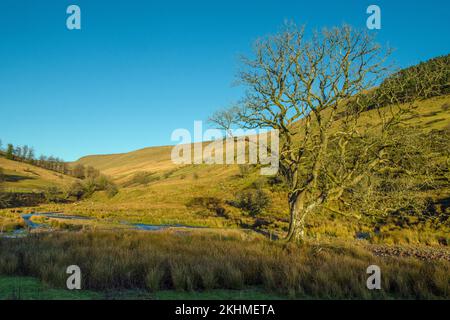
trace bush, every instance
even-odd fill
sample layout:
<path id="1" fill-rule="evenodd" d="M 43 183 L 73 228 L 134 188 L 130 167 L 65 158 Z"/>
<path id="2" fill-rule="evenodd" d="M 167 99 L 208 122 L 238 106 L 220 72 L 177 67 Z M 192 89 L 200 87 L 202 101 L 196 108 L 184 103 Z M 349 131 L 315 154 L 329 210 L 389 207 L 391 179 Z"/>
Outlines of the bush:
<path id="1" fill-rule="evenodd" d="M 101 189 L 98 184 L 97 185 L 96 179 L 89 178 L 83 183 L 85 192 L 84 197 L 89 197 L 93 195 L 96 191 L 100 191 Z"/>
<path id="2" fill-rule="evenodd" d="M 268 195 L 262 189 L 258 187 L 259 188 L 245 190 L 238 194 L 235 200 L 230 202 L 231 205 L 241 209 L 249 213 L 250 215 L 255 216 L 262 212 L 266 208 L 270 205 L 270 199 Z"/>
<path id="3" fill-rule="evenodd" d="M 105 190 L 108 197 L 112 198 L 113 197 L 119 192 L 118 187 L 113 183 L 109 183 L 111 184 L 108 184 Z"/>
<path id="4" fill-rule="evenodd" d="M 66 191 L 66 194 L 67 198 L 73 197 L 77 200 L 79 200 L 83 197 L 85 193 L 85 189 L 83 185 L 83 184 L 78 181 L 77 181 L 72 184 L 69 187 Z"/>
<path id="5" fill-rule="evenodd" d="M 48 202 L 60 202 L 63 200 L 62 193 L 62 192 L 58 187 L 54 186 L 50 186 L 45 189 L 44 194 L 45 200 Z"/>
<path id="6" fill-rule="evenodd" d="M 186 205 L 187 207 L 200 210 L 198 212 L 198 213 L 202 213 L 206 211 L 206 213 L 214 213 L 218 215 L 216 216 L 226 216 L 226 211 L 223 207 L 223 203 L 222 200 L 215 197 L 195 197 L 190 200 Z"/>
<path id="7" fill-rule="evenodd" d="M 106 191 L 107 197 L 113 197 L 118 193 L 118 189 L 116 185 L 107 177 L 103 175 L 101 175 L 96 178 L 89 178 L 82 182 L 76 181 L 70 186 L 66 192 L 66 198 L 74 197 L 77 201 L 83 198 L 91 197 L 90 196 L 97 191 Z"/>
<path id="8" fill-rule="evenodd" d="M 160 180 L 160 176 L 155 176 L 155 172 L 148 172 L 142 171 L 134 174 L 130 181 L 129 181 L 125 184 L 125 188 L 126 187 L 134 185 L 146 185 L 150 183 L 151 182 Z"/>

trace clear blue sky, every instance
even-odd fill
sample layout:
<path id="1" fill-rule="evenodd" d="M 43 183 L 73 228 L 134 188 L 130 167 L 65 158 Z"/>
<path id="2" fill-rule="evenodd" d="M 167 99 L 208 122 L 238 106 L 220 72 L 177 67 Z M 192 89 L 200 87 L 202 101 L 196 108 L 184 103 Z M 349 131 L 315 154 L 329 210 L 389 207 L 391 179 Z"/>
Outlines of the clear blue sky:
<path id="1" fill-rule="evenodd" d="M 353 0 L 298 0 L 294 1 L 274 0 L 145 1 L 127 0 L 102 1 L 98 0 L 0 0 L 0 139 L 5 143 L 33 145 L 38 154 L 55 155 L 71 161 L 88 154 L 125 152 L 149 146 L 171 144 L 170 135 L 175 128 L 193 128 L 193 120 L 205 120 L 214 110 L 228 105 L 240 97 L 242 89 L 232 86 L 239 54 L 248 54 L 252 42 L 258 37 L 277 31 L 285 19 L 308 25 L 309 29 L 348 23 L 358 27 L 365 27 L 367 5 L 378 4 L 382 11 L 382 28 L 378 33 L 378 40 L 397 49 L 394 57 L 400 66 L 407 66 L 432 57 L 450 52 L 450 40 L 448 19 L 450 12 L 450 0 L 407 1 Z M 69 31 L 66 27 L 66 7 L 71 4 L 80 5 L 82 13 L 82 30 Z"/>

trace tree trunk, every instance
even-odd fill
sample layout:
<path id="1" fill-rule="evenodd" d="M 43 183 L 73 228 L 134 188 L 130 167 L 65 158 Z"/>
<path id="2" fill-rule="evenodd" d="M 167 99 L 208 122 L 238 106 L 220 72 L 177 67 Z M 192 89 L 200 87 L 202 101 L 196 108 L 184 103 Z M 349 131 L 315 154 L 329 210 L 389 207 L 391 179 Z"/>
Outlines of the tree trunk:
<path id="1" fill-rule="evenodd" d="M 307 213 L 304 205 L 305 203 L 306 193 L 307 192 L 303 191 L 299 193 L 290 194 L 289 197 L 290 219 L 289 224 L 289 230 L 287 235 L 286 240 L 290 242 L 299 242 L 303 239 L 304 233 L 304 219 Z"/>
<path id="2" fill-rule="evenodd" d="M 324 197 L 320 195 L 316 196 L 307 191 L 302 191 L 302 192 L 289 195 L 290 217 L 290 221 L 289 230 L 287 235 L 286 240 L 290 242 L 301 242 L 304 238 L 304 234 L 305 220 L 306 216 L 318 206 L 323 203 Z"/>

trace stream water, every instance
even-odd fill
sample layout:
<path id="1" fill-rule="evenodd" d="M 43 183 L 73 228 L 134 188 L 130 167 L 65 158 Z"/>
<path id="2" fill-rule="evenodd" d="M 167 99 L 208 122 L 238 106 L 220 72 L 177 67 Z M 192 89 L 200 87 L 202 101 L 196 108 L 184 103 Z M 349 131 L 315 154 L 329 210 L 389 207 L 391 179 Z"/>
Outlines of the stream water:
<path id="1" fill-rule="evenodd" d="M 33 229 L 38 228 L 44 226 L 44 224 L 43 224 L 36 223 L 30 220 L 34 216 L 41 216 L 51 218 L 63 219 L 74 220 L 91 220 L 92 218 L 80 216 L 67 215 L 59 213 L 31 213 L 29 214 L 25 214 L 21 215 L 26 225 L 29 229 Z"/>
<path id="2" fill-rule="evenodd" d="M 22 214 L 21 217 L 22 217 L 27 228 L 23 229 L 14 230 L 13 232 L 6 233 L 0 236 L 13 238 L 18 237 L 25 236 L 30 230 L 49 227 L 44 223 L 39 223 L 33 222 L 31 218 L 34 216 L 36 216 L 59 219 L 76 220 L 94 220 L 94 218 L 82 216 L 71 215 L 67 215 L 63 213 L 50 212 L 46 213 L 36 213 Z M 120 224 L 126 225 L 130 227 L 130 229 L 148 231 L 156 231 L 173 227 L 184 228 L 198 228 L 193 226 L 179 225 L 159 225 L 139 223 L 133 223 L 126 221 L 121 221 Z"/>

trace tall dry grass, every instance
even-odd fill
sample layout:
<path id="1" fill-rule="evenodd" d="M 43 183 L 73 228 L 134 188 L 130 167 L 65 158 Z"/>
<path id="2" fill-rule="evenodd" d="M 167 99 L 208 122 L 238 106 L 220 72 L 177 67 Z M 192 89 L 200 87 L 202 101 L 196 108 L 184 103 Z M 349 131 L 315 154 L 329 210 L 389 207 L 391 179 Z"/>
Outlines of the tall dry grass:
<path id="1" fill-rule="evenodd" d="M 449 283 L 450 263 L 445 261 L 422 261 L 409 258 L 377 258 L 361 246 L 353 246 L 349 244 L 305 244 L 301 246 L 273 242 L 257 237 L 242 238 L 238 233 L 225 235 L 157 232 L 153 233 L 120 231 L 114 232 L 63 232 L 48 234 L 35 234 L 23 239 L 0 239 L 0 274 L 34 276 L 57 287 L 64 287 L 68 275 L 65 273 L 67 266 L 75 264 L 81 267 L 83 288 L 97 290 L 144 288 L 154 292 L 163 289 L 185 290 L 236 289 L 252 286 L 261 287 L 268 291 L 287 295 L 292 298 L 338 298 L 342 299 L 397 298 L 446 299 L 450 298 Z M 382 290 L 371 291 L 366 288 L 366 268 L 372 264 L 379 265 L 382 271 Z"/>

